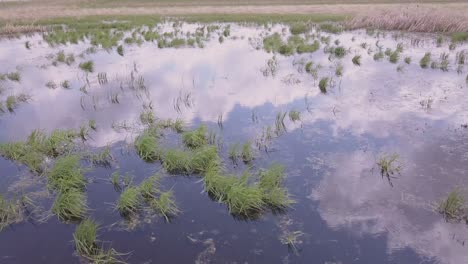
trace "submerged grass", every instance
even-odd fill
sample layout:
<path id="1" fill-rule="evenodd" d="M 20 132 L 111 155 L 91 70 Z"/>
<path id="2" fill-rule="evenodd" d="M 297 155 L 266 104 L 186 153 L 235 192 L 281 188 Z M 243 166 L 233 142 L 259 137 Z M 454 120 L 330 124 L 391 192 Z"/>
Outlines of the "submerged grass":
<path id="1" fill-rule="evenodd" d="M 252 147 L 250 142 L 247 142 L 242 145 L 241 157 L 243 161 L 243 162 L 247 163 L 252 161 L 254 159 Z"/>
<path id="2" fill-rule="evenodd" d="M 21 204 L 17 201 L 10 201 L 6 200 L 0 193 L 0 231 L 12 224 L 21 222 L 23 219 L 22 212 L 22 208 Z"/>

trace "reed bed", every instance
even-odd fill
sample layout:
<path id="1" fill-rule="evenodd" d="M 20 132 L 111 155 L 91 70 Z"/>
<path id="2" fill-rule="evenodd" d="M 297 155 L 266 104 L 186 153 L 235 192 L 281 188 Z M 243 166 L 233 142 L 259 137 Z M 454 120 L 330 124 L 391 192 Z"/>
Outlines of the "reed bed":
<path id="1" fill-rule="evenodd" d="M 402 30 L 416 32 L 444 32 L 451 33 L 468 31 L 468 18 L 460 14 L 455 14 L 452 12 L 440 10 L 434 11 L 436 10 L 418 8 L 418 9 L 391 11 L 387 10 L 370 14 L 358 15 L 345 22 L 346 29 L 375 28 L 385 30 Z"/>

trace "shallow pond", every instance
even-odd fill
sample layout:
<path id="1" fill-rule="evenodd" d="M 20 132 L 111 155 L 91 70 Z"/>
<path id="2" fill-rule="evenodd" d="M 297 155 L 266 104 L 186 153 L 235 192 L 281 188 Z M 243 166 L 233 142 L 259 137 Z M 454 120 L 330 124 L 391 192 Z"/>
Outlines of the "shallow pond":
<path id="1" fill-rule="evenodd" d="M 348 53 L 341 59 L 324 52 L 326 40 L 322 40 L 320 49 L 314 52 L 285 56 L 266 52 L 261 48 L 263 36 L 277 32 L 286 39 L 289 31 L 280 25 L 267 28 L 231 24 L 229 36 L 220 41 L 215 32 L 202 47 L 158 48 L 157 43 L 124 44 L 124 54 L 98 48 L 95 52 L 85 52 L 91 45 L 88 40 L 74 44 L 51 46 L 39 35 L 0 40 L 0 73 L 20 72 L 20 81 L 5 79 L 0 82 L 0 99 L 4 107 L 0 117 L 0 139 L 2 143 L 24 141 L 35 128 L 49 133 L 56 129 L 78 129 L 95 119 L 96 130 L 89 129 L 86 141 L 78 140 L 73 151 L 77 153 L 97 152 L 109 146 L 113 159 L 108 166 L 99 166 L 84 159 L 88 215 L 100 224 L 99 241 L 123 254 L 122 259 L 130 263 L 454 263 L 468 263 L 468 252 L 464 242 L 468 239 L 468 226 L 462 221 L 447 221 L 436 210 L 436 204 L 455 188 L 468 186 L 468 92 L 466 67 L 458 65 L 456 54 L 468 49 L 468 44 L 459 44 L 450 51 L 448 41 L 437 44 L 436 36 L 389 32 L 370 35 L 363 31 L 345 32 L 338 35 L 321 33 L 321 38 L 330 36 L 328 46 L 344 45 Z M 240 175 L 247 167 L 253 172 L 276 163 L 283 164 L 286 174 L 284 185 L 295 202 L 285 211 L 266 210 L 253 219 L 230 214 L 228 208 L 205 192 L 202 177 L 198 175 L 169 175 L 159 162 L 144 162 L 134 149 L 134 140 L 146 128 L 140 117 L 143 111 L 152 111 L 158 120 L 181 119 L 189 130 L 204 124 L 211 131 L 226 171 Z M 73 235 L 77 222 L 61 222 L 50 210 L 56 193 L 46 188 L 46 177 L 33 174 L 22 164 L 0 157 L 0 193 L 9 199 L 25 194 L 33 200 L 37 211 L 20 221 L 4 228 L 0 234 L 0 263 L 79 263 L 84 260 L 75 253 Z M 180 212 L 168 222 L 159 215 L 140 213 L 131 220 L 123 218 L 114 208 L 120 194 L 110 182 L 111 174 L 117 171 L 122 175 L 131 175 L 131 186 L 158 172 L 163 189 L 172 189 Z M 228 157 L 230 146 L 247 142 L 254 148 L 254 160 L 246 165 L 241 160 L 235 164 Z M 449 64 L 447 71 L 420 67 L 419 62 L 426 52 L 431 52 L 434 61 L 447 51 Z M 383 176 L 377 163 L 383 156 L 397 154 L 401 170 L 389 177 Z M 389 63 L 388 56 L 374 61 L 377 47 L 395 49 L 400 42 L 403 48 L 397 63 Z M 180 135 L 166 129 L 159 141 L 162 146 L 184 148 Z M 5 107 L 8 96 L 29 95 L 9 112 Z M 70 64 L 55 61 L 59 50 L 76 57 Z M 77 65 L 91 59 L 94 63 L 94 72 L 86 73 Z M 200 25 L 182 24 L 178 31 L 193 32 Z M 318 88 L 322 77 L 329 77 L 325 94 Z M 358 66 L 351 61 L 354 55 L 362 55 Z M 301 112 L 298 120 L 290 117 L 291 110 Z M 170 25 L 161 25 L 160 32 L 174 30 Z M 336 76 L 336 68 L 342 65 L 342 76 Z M 312 70 L 304 69 L 309 61 L 313 61 Z M 52 166 L 54 158 L 47 158 L 48 167 Z M 295 239 L 293 243 L 285 243 L 287 237 Z M 408 65 L 404 57 L 412 57 Z"/>

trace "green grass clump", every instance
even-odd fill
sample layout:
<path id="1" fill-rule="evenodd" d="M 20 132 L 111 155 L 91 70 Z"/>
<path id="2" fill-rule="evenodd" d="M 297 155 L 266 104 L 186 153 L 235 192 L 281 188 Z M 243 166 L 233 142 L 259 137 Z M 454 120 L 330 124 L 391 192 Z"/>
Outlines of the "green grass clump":
<path id="1" fill-rule="evenodd" d="M 126 216 L 134 214 L 139 210 L 140 206 L 140 192 L 138 188 L 130 186 L 125 189 L 121 194 L 117 203 L 116 208 L 122 215 Z"/>
<path id="2" fill-rule="evenodd" d="M 390 53 L 389 57 L 389 61 L 392 63 L 397 63 L 400 57 L 400 52 L 397 51 L 399 50 L 397 50 L 393 51 L 392 53 Z"/>
<path id="3" fill-rule="evenodd" d="M 154 115 L 153 111 L 149 110 L 145 110 L 140 113 L 140 120 L 142 124 L 147 125 L 151 125 L 155 123 L 156 119 L 156 117 Z"/>
<path id="4" fill-rule="evenodd" d="M 378 167 L 380 168 L 380 172 L 383 178 L 385 176 L 389 180 L 390 184 L 392 184 L 390 180 L 394 174 L 399 173 L 400 173 L 401 169 L 401 166 L 398 160 L 400 155 L 396 154 L 393 154 L 389 155 L 382 155 L 377 162 Z"/>
<path id="5" fill-rule="evenodd" d="M 294 54 L 295 51 L 294 46 L 288 44 L 284 44 L 282 45 L 281 45 L 278 51 L 281 54 L 287 56 Z"/>
<path id="6" fill-rule="evenodd" d="M 158 136 L 157 131 L 153 128 L 148 128 L 140 135 L 136 138 L 134 144 L 138 154 L 143 160 L 148 161 L 153 161 L 157 160 L 161 158 L 161 152 L 159 148 L 157 140 Z"/>
<path id="7" fill-rule="evenodd" d="M 16 96 L 12 95 L 10 95 L 9 97 L 8 95 L 6 102 L 6 106 L 9 111 L 9 112 L 13 112 L 16 107 L 17 107 L 18 103 L 17 98 L 16 100 Z"/>
<path id="8" fill-rule="evenodd" d="M 44 171 L 43 160 L 44 162 L 44 155 L 40 152 L 32 148 L 23 142 L 16 142 L 14 143 L 5 143 L 0 145 L 0 151 L 1 155 L 7 159 L 13 160 L 23 164 L 27 166 L 32 172 L 36 173 L 40 173 Z"/>
<path id="9" fill-rule="evenodd" d="M 342 76 L 343 76 L 343 70 L 344 68 L 342 64 L 340 63 L 339 62 L 336 66 L 335 71 L 335 75 L 339 77 Z"/>
<path id="10" fill-rule="evenodd" d="M 111 184 L 113 185 L 116 190 L 120 190 L 121 189 L 120 184 L 120 175 L 118 171 L 116 171 L 112 173 L 110 179 Z"/>
<path id="11" fill-rule="evenodd" d="M 112 248 L 107 251 L 105 251 L 99 244 L 97 232 L 99 227 L 97 223 L 90 219 L 84 219 L 76 228 L 73 236 L 75 248 L 78 254 L 93 263 L 115 263 L 113 264 L 122 263 L 120 264 L 127 263 L 117 258 L 123 254 L 118 253 Z"/>
<path id="12" fill-rule="evenodd" d="M 179 38 L 175 38 L 173 39 L 168 43 L 168 47 L 178 48 L 186 45 L 186 40 L 184 39 Z"/>
<path id="13" fill-rule="evenodd" d="M 9 80 L 13 81 L 20 82 L 21 78 L 21 76 L 19 72 L 17 71 L 15 72 L 11 72 L 6 74 L 6 76 Z"/>
<path id="14" fill-rule="evenodd" d="M 56 61 L 58 62 L 65 63 L 66 57 L 66 56 L 63 50 L 60 50 L 57 54 Z"/>
<path id="15" fill-rule="evenodd" d="M 155 175 L 154 175 L 143 180 L 140 184 L 138 188 L 139 188 L 141 196 L 145 199 L 151 199 L 155 197 L 159 191 L 158 189 L 159 185 L 159 177 Z"/>
<path id="16" fill-rule="evenodd" d="M 113 159 L 109 145 L 108 147 L 107 145 L 104 149 L 98 152 L 91 155 L 91 162 L 96 165 L 106 166 L 110 166 L 111 163 Z"/>
<path id="17" fill-rule="evenodd" d="M 361 65 L 361 56 L 359 55 L 357 55 L 353 57 L 352 60 L 353 64 L 359 66 Z"/>
<path id="18" fill-rule="evenodd" d="M 337 24 L 329 23 L 323 23 L 319 25 L 319 27 L 321 31 L 336 34 L 341 33 L 343 31 L 343 27 Z"/>
<path id="19" fill-rule="evenodd" d="M 63 130 L 57 129 L 51 132 L 49 137 L 44 139 L 43 142 L 44 151 L 46 155 L 54 157 L 70 152 L 74 146 L 74 140 L 79 135 L 75 131 L 71 130 Z M 37 141 L 37 139 L 36 139 L 32 141 Z"/>
<path id="20" fill-rule="evenodd" d="M 231 186 L 232 186 L 237 182 L 237 178 L 234 176 L 225 176 L 220 174 L 220 168 L 216 166 L 210 166 L 207 170 L 204 177 L 204 183 L 206 192 L 213 196 L 216 199 L 221 202 L 225 200 L 226 194 Z"/>
<path id="21" fill-rule="evenodd" d="M 163 161 L 163 166 L 169 173 L 173 173 L 175 174 L 180 173 L 184 174 L 197 173 L 201 173 L 206 171 L 209 166 L 216 166 L 220 164 L 220 159 L 216 147 L 212 146 L 204 146 L 190 151 L 176 150 L 169 150 L 165 153 Z"/>
<path id="22" fill-rule="evenodd" d="M 290 30 L 291 34 L 296 35 L 305 33 L 309 30 L 309 26 L 307 24 L 303 23 L 295 23 L 291 25 L 290 26 Z"/>
<path id="23" fill-rule="evenodd" d="M 286 190 L 282 186 L 283 181 L 284 177 L 284 168 L 278 164 L 274 164 L 268 169 L 260 173 L 260 179 L 258 185 L 260 189 L 263 193 L 263 199 L 265 203 L 274 208 L 279 209 L 283 209 L 289 207 L 294 201 L 289 196 Z"/>
<path id="24" fill-rule="evenodd" d="M 290 112 L 289 110 L 289 119 L 293 122 L 300 121 L 301 118 L 300 113 L 300 112 L 295 110 L 291 110 Z"/>
<path id="25" fill-rule="evenodd" d="M 16 95 L 11 95 L 7 97 L 6 104 L 6 106 L 9 112 L 14 112 L 15 108 L 21 103 L 23 102 L 27 102 L 30 98 L 30 96 L 26 94 L 21 93 L 21 94 L 14 96 Z"/>
<path id="26" fill-rule="evenodd" d="M 405 57 L 404 61 L 406 64 L 410 64 L 411 62 L 411 57 Z"/>
<path id="27" fill-rule="evenodd" d="M 182 136 L 183 138 L 183 143 L 188 147 L 193 149 L 206 145 L 208 142 L 206 134 L 206 127 L 202 124 L 200 127 L 195 130 L 186 132 L 184 132 Z"/>
<path id="28" fill-rule="evenodd" d="M 120 56 L 124 56 L 124 50 L 122 45 L 119 45 L 117 48 L 117 52 Z"/>
<path id="29" fill-rule="evenodd" d="M 21 204 L 16 201 L 9 201 L 5 199 L 1 194 L 0 197 L 0 231 L 12 224 L 21 222 L 23 220 Z"/>
<path id="30" fill-rule="evenodd" d="M 312 53 L 316 51 L 320 48 L 320 42 L 316 40 L 313 44 L 301 44 L 297 46 L 297 52 L 298 54 L 307 53 Z"/>
<path id="31" fill-rule="evenodd" d="M 452 42 L 461 42 L 468 41 L 468 32 L 454 32 L 453 34 L 452 32 L 451 38 Z"/>
<path id="32" fill-rule="evenodd" d="M 55 89 L 57 88 L 57 84 L 56 83 L 52 81 L 48 81 L 45 86 L 50 89 Z"/>
<path id="33" fill-rule="evenodd" d="M 186 151 L 180 150 L 168 150 L 164 155 L 163 164 L 163 168 L 170 173 L 176 174 L 179 173 L 189 173 L 192 171 L 191 164 L 191 153 Z"/>
<path id="34" fill-rule="evenodd" d="M 62 88 L 66 89 L 70 89 L 71 85 L 69 81 L 67 80 L 65 80 L 60 83 L 60 84 Z"/>
<path id="35" fill-rule="evenodd" d="M 88 209 L 86 195 L 81 190 L 75 189 L 70 189 L 63 192 L 59 192 L 53 204 L 52 208 L 52 212 L 57 215 L 59 219 L 63 221 L 67 221 L 76 220 L 84 218 Z"/>
<path id="36" fill-rule="evenodd" d="M 48 138 L 44 133 L 39 130 L 34 130 L 29 136 L 26 142 L 17 142 L 0 144 L 0 154 L 7 159 L 13 160 L 26 165 L 33 173 L 42 173 L 44 168 L 43 163 L 45 156 L 55 157 L 68 152 L 73 146 L 73 140 L 75 136 L 73 131 L 61 130 L 55 130 Z"/>
<path id="37" fill-rule="evenodd" d="M 377 61 L 384 58 L 384 52 L 380 51 L 376 53 L 375 53 L 373 57 L 374 60 Z"/>
<path id="38" fill-rule="evenodd" d="M 439 213 L 443 214 L 445 218 L 450 219 L 458 219 L 464 215 L 465 213 L 465 200 L 462 194 L 459 189 L 456 188 L 448 194 L 448 196 L 440 202 L 437 209 Z"/>
<path id="39" fill-rule="evenodd" d="M 80 165 L 80 157 L 76 155 L 69 155 L 58 158 L 50 171 L 47 176 L 49 188 L 56 190 L 60 192 L 64 193 L 70 190 L 83 190 L 85 186 L 86 182 L 83 174 L 83 170 Z"/>
<path id="40" fill-rule="evenodd" d="M 248 163 L 246 162 L 250 162 L 254 159 L 253 155 L 253 151 L 250 142 L 247 142 L 242 145 L 241 157 L 243 161 L 243 162 Z"/>
<path id="41" fill-rule="evenodd" d="M 324 78 L 320 79 L 319 84 L 319 88 L 322 93 L 327 93 L 327 90 L 329 82 L 329 78 L 327 77 L 322 77 Z"/>
<path id="42" fill-rule="evenodd" d="M 235 163 L 239 157 L 240 156 L 239 149 L 239 144 L 235 143 L 236 144 L 232 144 L 229 148 L 228 153 L 229 160 L 230 159 Z"/>
<path id="43" fill-rule="evenodd" d="M 93 130 L 97 130 L 97 128 L 96 121 L 94 119 L 90 119 L 88 122 L 88 127 Z"/>
<path id="44" fill-rule="evenodd" d="M 429 65 L 431 61 L 431 53 L 429 52 L 427 52 L 420 61 L 420 64 L 421 68 L 427 68 Z"/>
<path id="45" fill-rule="evenodd" d="M 231 213 L 240 215 L 247 216 L 254 214 L 262 210 L 265 204 L 264 199 L 263 192 L 256 186 L 249 186 L 248 181 L 249 173 L 244 173 L 241 178 L 240 178 L 229 187 L 225 195 L 225 201 Z"/>
<path id="46" fill-rule="evenodd" d="M 343 58 L 346 54 L 347 53 L 345 48 L 343 46 L 339 46 L 333 49 L 333 53 L 335 56 L 335 57 L 339 58 Z"/>
<path id="47" fill-rule="evenodd" d="M 295 202 L 289 196 L 286 190 L 282 187 L 282 183 L 284 176 L 283 167 L 279 165 L 273 165 L 268 169 L 260 173 L 260 178 L 258 182 L 254 184 L 249 184 L 250 172 L 246 171 L 239 177 L 231 175 L 222 175 L 220 166 L 212 166 L 207 169 L 204 179 L 205 190 L 215 199 L 226 204 L 232 214 L 247 216 L 255 215 L 267 207 L 274 209 L 285 209 Z"/>
<path id="48" fill-rule="evenodd" d="M 153 199 L 149 202 L 150 207 L 158 212 L 164 217 L 166 221 L 169 221 L 171 217 L 176 215 L 180 213 L 180 211 L 174 199 L 174 196 L 172 191 L 167 191 L 165 192 L 161 192 L 157 198 Z"/>
<path id="49" fill-rule="evenodd" d="M 94 71 L 94 62 L 92 60 L 88 60 L 90 61 L 83 62 L 79 64 L 79 66 L 83 71 L 91 73 Z"/>
<path id="50" fill-rule="evenodd" d="M 97 234 L 98 226 L 95 222 L 90 219 L 85 219 L 77 226 L 73 235 L 76 250 L 79 254 L 87 256 L 91 256 L 96 253 L 97 243 Z"/>
<path id="51" fill-rule="evenodd" d="M 191 170 L 195 173 L 201 173 L 205 172 L 208 167 L 213 166 L 220 166 L 221 161 L 216 147 L 214 146 L 206 146 L 195 150 L 193 152 L 190 164 Z"/>
<path id="52" fill-rule="evenodd" d="M 263 46 L 265 50 L 266 51 L 270 53 L 271 52 L 278 52 L 281 46 L 285 44 L 284 43 L 280 35 L 281 34 L 275 33 L 274 34 L 267 36 L 263 39 Z"/>

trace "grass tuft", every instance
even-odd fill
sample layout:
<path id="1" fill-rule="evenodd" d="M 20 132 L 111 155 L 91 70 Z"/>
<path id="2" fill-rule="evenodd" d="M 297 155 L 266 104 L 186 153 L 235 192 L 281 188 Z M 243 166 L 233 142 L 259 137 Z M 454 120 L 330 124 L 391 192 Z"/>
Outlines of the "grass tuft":
<path id="1" fill-rule="evenodd" d="M 247 163 L 252 161 L 254 159 L 253 152 L 250 142 L 247 142 L 242 145 L 241 157 L 243 161 L 243 162 Z"/>
<path id="2" fill-rule="evenodd" d="M 305 33 L 309 30 L 309 26 L 307 24 L 303 23 L 295 23 L 291 25 L 290 26 L 290 30 L 291 34 L 296 35 Z"/>
<path id="3" fill-rule="evenodd" d="M 143 133 L 136 138 L 134 144 L 138 154 L 143 160 L 148 161 L 153 161 L 157 160 L 161 158 L 161 152 L 159 148 L 157 140 L 158 138 L 158 131 L 154 128 L 147 128 Z"/>
<path id="4" fill-rule="evenodd" d="M 91 73 L 94 71 L 94 62 L 92 60 L 88 60 L 90 61 L 83 62 L 79 64 L 79 66 L 82 70 L 86 72 Z"/>
<path id="5" fill-rule="evenodd" d="M 427 52 L 420 61 L 420 67 L 423 68 L 427 68 L 429 65 L 431 61 L 431 53 L 429 52 Z"/>
<path id="6" fill-rule="evenodd" d="M 172 191 L 170 190 L 171 191 L 161 192 L 158 198 L 152 199 L 149 203 L 150 207 L 155 210 L 159 212 L 165 219 L 167 221 L 169 221 L 171 217 L 176 215 L 180 213 L 180 211 L 175 201 L 173 196 L 174 196 Z"/>
<path id="7" fill-rule="evenodd" d="M 360 66 L 361 64 L 361 55 L 357 55 L 353 57 L 352 60 L 353 64 L 357 66 Z"/>
<path id="8" fill-rule="evenodd" d="M 208 142 L 206 134 L 206 127 L 202 124 L 200 127 L 195 130 L 186 132 L 183 133 L 182 138 L 183 136 L 183 141 L 186 146 L 192 149 L 198 148 L 207 144 Z"/>
<path id="9" fill-rule="evenodd" d="M 122 215 L 127 216 L 134 214 L 139 210 L 140 206 L 140 195 L 139 197 L 140 192 L 139 188 L 131 186 L 126 188 L 125 189 L 121 194 L 117 203 L 116 208 Z"/>
<path id="10" fill-rule="evenodd" d="M 96 264 L 113 263 L 115 264 L 120 263 L 126 263 L 123 261 L 119 260 L 119 258 L 122 254 L 118 253 L 112 248 L 106 251 L 97 244 L 99 243 L 97 233 L 99 227 L 97 223 L 90 219 L 85 219 L 77 226 L 73 235 L 74 240 L 75 248 L 79 255 L 85 258 L 91 262 Z"/>
<path id="11" fill-rule="evenodd" d="M 446 219 L 458 219 L 464 215 L 465 213 L 465 200 L 462 194 L 459 189 L 455 188 L 454 190 L 449 193 L 447 197 L 440 202 L 437 209 L 439 213 L 443 214 Z"/>
<path id="12" fill-rule="evenodd" d="M 124 56 L 124 50 L 122 45 L 119 45 L 117 48 L 117 52 L 120 56 Z"/>
<path id="13" fill-rule="evenodd" d="M 21 76 L 19 72 L 17 71 L 15 72 L 11 72 L 6 74 L 6 76 L 9 80 L 13 81 L 20 82 L 21 78 Z"/>
<path id="14" fill-rule="evenodd" d="M 327 93 L 327 89 L 329 84 L 329 78 L 327 77 L 322 77 L 324 78 L 320 79 L 319 84 L 319 88 L 322 93 Z"/>
<path id="15" fill-rule="evenodd" d="M 301 116 L 299 111 L 294 110 L 290 110 L 289 113 L 289 119 L 293 122 L 299 121 L 301 120 Z"/>
<path id="16" fill-rule="evenodd" d="M 63 192 L 59 192 L 53 204 L 52 208 L 52 212 L 57 215 L 60 220 L 65 221 L 69 221 L 76 220 L 84 218 L 88 209 L 86 196 L 81 190 L 75 189 L 69 189 Z"/>
<path id="17" fill-rule="evenodd" d="M 163 163 L 163 167 L 170 173 L 176 174 L 179 173 L 183 174 L 198 173 L 204 173 L 209 166 L 219 166 L 220 160 L 216 147 L 212 146 L 205 146 L 192 150 L 188 151 L 178 150 L 169 150 L 165 153 Z"/>

